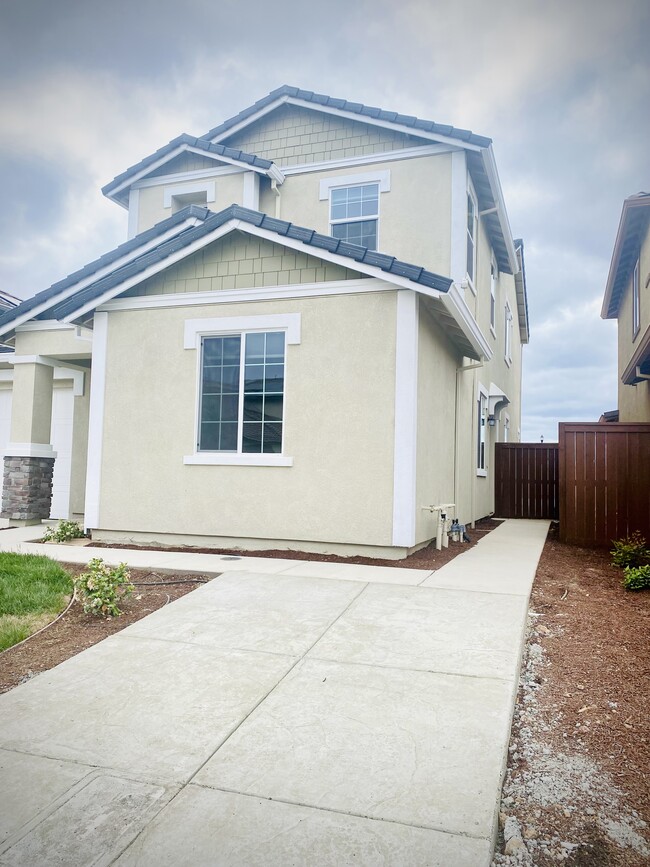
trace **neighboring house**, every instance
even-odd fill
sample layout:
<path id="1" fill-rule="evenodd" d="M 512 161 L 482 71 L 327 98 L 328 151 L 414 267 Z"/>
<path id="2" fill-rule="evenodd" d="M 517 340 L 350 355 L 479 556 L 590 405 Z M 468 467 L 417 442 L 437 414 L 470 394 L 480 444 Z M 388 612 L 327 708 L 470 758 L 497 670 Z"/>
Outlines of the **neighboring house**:
<path id="1" fill-rule="evenodd" d="M 124 244 L 0 317 L 0 340 L 14 343 L 16 354 L 0 363 L 13 378 L 11 433 L 5 448 L 4 517 L 31 520 L 46 516 L 49 477 L 61 460 L 50 407 L 59 390 L 67 395 L 65 441 L 68 514 L 83 514 L 94 539 L 257 548 L 275 547 L 401 557 L 435 537 L 439 518 L 432 506 L 452 504 L 465 524 L 493 512 L 493 444 L 519 438 L 522 345 L 529 339 L 522 242 L 512 239 L 490 140 L 467 131 L 285 86 L 198 138 L 183 135 L 115 178 L 102 192 L 128 211 L 129 238 Z"/>
<path id="2" fill-rule="evenodd" d="M 605 318 L 618 319 L 618 422 L 650 422 L 650 193 L 641 192 L 628 198 L 624 202 L 610 267 L 601 315 Z"/>

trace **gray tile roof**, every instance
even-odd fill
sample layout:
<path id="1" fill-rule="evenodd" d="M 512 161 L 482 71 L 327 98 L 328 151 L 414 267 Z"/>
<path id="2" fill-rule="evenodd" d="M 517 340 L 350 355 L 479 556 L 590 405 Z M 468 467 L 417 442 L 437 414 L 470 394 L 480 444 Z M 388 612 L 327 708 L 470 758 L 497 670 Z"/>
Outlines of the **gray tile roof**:
<path id="1" fill-rule="evenodd" d="M 275 233 L 280 244 L 283 237 L 299 241 L 314 249 L 314 255 L 318 256 L 318 250 L 326 250 L 350 260 L 350 268 L 354 269 L 355 264 L 375 267 L 389 275 L 404 277 L 414 283 L 446 293 L 452 284 L 452 280 L 391 256 L 362 247 L 237 205 L 232 205 L 218 213 L 192 205 L 88 265 L 13 309 L 0 316 L 0 331 L 4 325 L 4 332 L 15 319 L 51 298 L 52 304 L 40 315 L 46 318 L 63 319 L 90 302 L 103 296 L 107 291 L 144 271 L 152 265 L 165 259 L 232 220 L 239 220 Z M 141 246 L 189 217 L 199 218 L 201 225 L 189 227 L 108 274 L 58 302 L 55 297 L 64 290 Z"/>
<path id="2" fill-rule="evenodd" d="M 102 188 L 102 193 L 106 196 L 110 196 L 113 191 L 132 176 L 146 168 L 171 153 L 179 147 L 184 144 L 200 150 L 210 156 L 225 157 L 240 163 L 263 169 L 270 169 L 273 164 L 272 162 L 240 150 L 213 143 L 202 138 L 196 138 L 186 134 L 182 134 L 152 154 L 127 169 Z"/>
<path id="3" fill-rule="evenodd" d="M 390 111 L 312 92 L 287 85 L 283 85 L 244 110 L 205 133 L 201 138 L 209 140 L 221 135 L 282 97 L 287 96 L 313 103 L 315 108 L 322 106 L 330 107 L 359 115 L 361 119 L 366 118 L 380 120 L 403 125 L 412 128 L 415 134 L 420 131 L 446 136 L 485 148 L 491 144 L 491 139 L 460 128 Z"/>
<path id="4" fill-rule="evenodd" d="M 53 303 L 57 295 L 103 268 L 128 255 L 170 229 L 184 222 L 189 217 L 204 219 L 208 212 L 204 209 L 196 206 L 190 206 L 157 224 L 148 230 L 127 241 L 66 277 L 21 303 L 16 307 L 0 314 L 0 330 L 4 325 L 13 321 L 51 299 Z M 51 318 L 49 312 L 46 318 Z"/>
<path id="5" fill-rule="evenodd" d="M 373 266 L 388 274 L 404 277 L 417 284 L 446 293 L 453 282 L 450 278 L 443 277 L 418 266 L 403 262 L 391 256 L 340 240 L 235 204 L 217 213 L 195 206 L 180 211 L 179 215 L 186 211 L 201 212 L 202 224 L 186 230 L 91 285 L 51 308 L 48 315 L 54 318 L 60 319 L 70 315 L 90 301 L 100 297 L 108 290 L 143 271 L 232 220 L 239 220 L 278 234 L 278 243 L 282 243 L 282 237 L 292 238 L 314 248 L 326 250 L 351 260 L 350 267 L 354 268 L 355 263 Z"/>

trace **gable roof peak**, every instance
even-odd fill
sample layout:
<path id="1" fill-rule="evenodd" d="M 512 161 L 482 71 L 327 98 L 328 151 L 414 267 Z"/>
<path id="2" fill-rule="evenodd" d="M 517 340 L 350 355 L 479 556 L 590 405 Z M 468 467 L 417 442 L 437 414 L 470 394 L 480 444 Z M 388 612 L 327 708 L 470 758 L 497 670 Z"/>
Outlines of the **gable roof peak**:
<path id="1" fill-rule="evenodd" d="M 388 111 L 381 108 L 326 95 L 284 84 L 273 90 L 266 96 L 258 100 L 252 105 L 208 131 L 201 138 L 211 140 L 225 137 L 231 129 L 254 117 L 263 110 L 289 100 L 312 105 L 316 111 L 321 108 L 357 115 L 362 122 L 378 121 L 412 129 L 415 133 L 426 133 L 448 137 L 482 148 L 490 147 L 492 139 L 478 135 L 468 130 L 419 118 L 412 115 L 404 115 L 394 111 Z"/>

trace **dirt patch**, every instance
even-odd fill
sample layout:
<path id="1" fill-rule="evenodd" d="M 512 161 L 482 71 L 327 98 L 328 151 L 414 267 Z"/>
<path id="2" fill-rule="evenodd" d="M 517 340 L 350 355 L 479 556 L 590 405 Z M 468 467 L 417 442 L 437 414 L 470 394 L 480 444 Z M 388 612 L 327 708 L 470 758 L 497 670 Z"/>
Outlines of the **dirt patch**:
<path id="1" fill-rule="evenodd" d="M 197 575 L 177 574 L 161 574 L 145 570 L 132 569 L 130 578 L 136 586 L 135 592 L 122 603 L 123 614 L 119 617 L 101 618 L 86 614 L 79 603 L 75 602 L 64 617 L 40 634 L 0 654 L 0 693 L 4 693 L 44 671 L 48 670 L 105 638 L 119 631 L 161 607 L 193 590 L 209 579 Z M 70 574 L 77 574 L 84 569 L 77 565 L 61 564 Z"/>
<path id="2" fill-rule="evenodd" d="M 527 646 L 516 707 L 501 806 L 501 832 L 493 865 L 534 865 L 540 867 L 563 862 L 572 867 L 641 867 L 650 863 L 650 724 L 648 720 L 650 593 L 629 593 L 621 587 L 622 571 L 610 565 L 609 553 L 561 544 L 552 529 L 541 558 L 532 593 Z"/>
<path id="3" fill-rule="evenodd" d="M 92 542 L 93 547 L 102 548 L 200 553 L 235 556 L 274 558 L 304 561 L 308 560 L 313 561 L 341 563 L 432 570 L 438 569 L 457 556 L 475 545 L 486 535 L 503 522 L 488 517 L 476 522 L 475 528 L 466 528 L 470 542 L 455 543 L 450 542 L 448 547 L 437 550 L 434 542 L 405 558 L 400 560 L 373 558 L 358 556 L 344 557 L 339 555 L 312 553 L 279 549 L 248 551 L 237 549 L 161 546 L 145 546 L 141 545 Z"/>

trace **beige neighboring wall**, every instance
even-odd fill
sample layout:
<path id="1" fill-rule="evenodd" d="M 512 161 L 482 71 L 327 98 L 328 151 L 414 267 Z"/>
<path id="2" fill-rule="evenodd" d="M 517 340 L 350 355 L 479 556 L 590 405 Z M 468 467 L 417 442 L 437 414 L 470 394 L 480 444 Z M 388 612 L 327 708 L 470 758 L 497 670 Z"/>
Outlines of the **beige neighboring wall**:
<path id="1" fill-rule="evenodd" d="M 137 231 L 139 233 L 172 216 L 174 211 L 172 207 L 164 208 L 164 200 L 165 190 L 172 190 L 176 187 L 181 187 L 187 184 L 200 184 L 215 183 L 215 201 L 206 203 L 210 210 L 217 212 L 222 210 L 233 204 L 243 204 L 243 180 L 245 171 L 230 174 L 217 174 L 195 180 L 187 180 L 180 176 L 177 181 L 170 181 L 152 186 L 143 187 L 139 189 Z"/>
<path id="2" fill-rule="evenodd" d="M 288 176 L 280 189 L 280 217 L 324 234 L 330 234 L 329 211 L 329 198 L 320 200 L 320 182 L 332 178 L 352 178 L 366 175 L 369 183 L 374 172 L 390 172 L 390 191 L 380 192 L 378 239 L 378 249 L 409 263 L 423 266 L 432 271 L 445 275 L 449 274 L 450 264 L 451 154 L 443 153 L 415 158 L 342 168 L 331 168 Z M 276 216 L 276 196 L 267 189 L 261 197 L 261 208 L 267 213 Z"/>
<path id="3" fill-rule="evenodd" d="M 242 537 L 391 546 L 392 538 L 396 292 L 290 300 L 110 312 L 108 316 L 108 345 L 99 521 L 100 529 L 220 537 Z M 286 369 L 285 454 L 294 458 L 293 467 L 209 466 L 184 465 L 183 457 L 194 454 L 198 368 L 197 351 L 182 348 L 185 319 L 276 314 L 297 313 L 301 315 L 301 344 L 287 346 Z"/>
<path id="4" fill-rule="evenodd" d="M 454 423 L 456 394 L 455 390 L 456 368 L 460 362 L 459 356 L 445 336 L 442 330 L 425 308 L 425 304 L 421 299 L 418 338 L 418 408 L 417 431 L 416 528 L 416 546 L 435 537 L 437 526 L 437 516 L 421 507 L 454 502 L 454 443 L 455 427 Z"/>
<path id="5" fill-rule="evenodd" d="M 632 303 L 632 273 L 631 273 L 620 303 L 617 320 L 618 334 L 618 399 L 619 421 L 624 423 L 641 422 L 650 422 L 650 381 L 644 381 L 634 385 L 626 385 L 621 381 L 621 377 L 640 343 L 650 328 L 650 229 L 647 229 L 640 249 L 639 264 L 639 281 L 640 303 L 639 311 L 640 325 L 637 335 L 633 336 Z"/>

